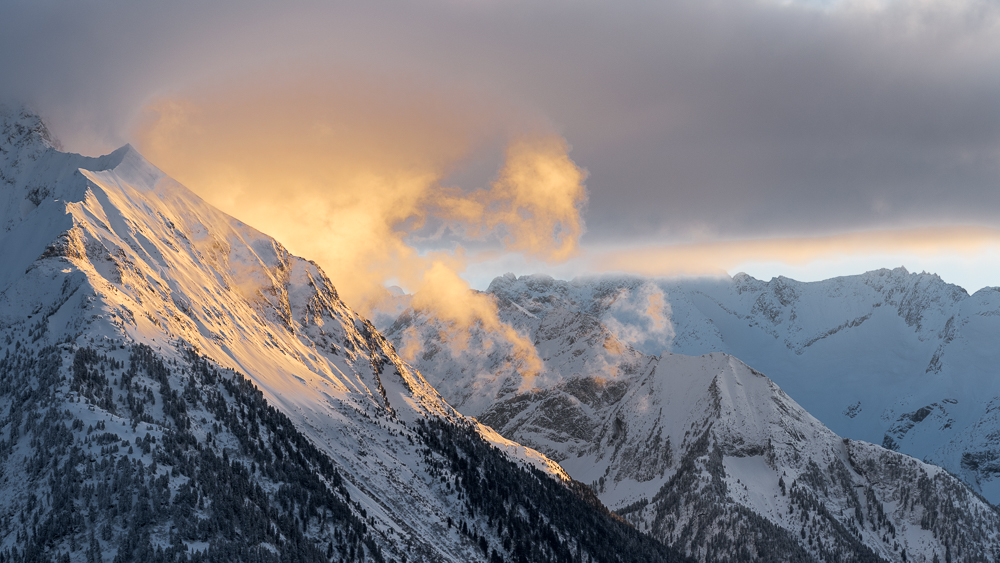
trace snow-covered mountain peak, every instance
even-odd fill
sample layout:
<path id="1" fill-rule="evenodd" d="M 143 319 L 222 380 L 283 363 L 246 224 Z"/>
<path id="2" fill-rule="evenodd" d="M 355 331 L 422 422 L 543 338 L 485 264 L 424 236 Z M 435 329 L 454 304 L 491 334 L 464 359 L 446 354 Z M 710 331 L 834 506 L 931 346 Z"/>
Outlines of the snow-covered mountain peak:
<path id="1" fill-rule="evenodd" d="M 14 156 L 28 157 L 39 154 L 50 148 L 60 149 L 60 143 L 53 136 L 39 115 L 22 105 L 0 104 L 0 156 L 7 158 Z"/>
<path id="2" fill-rule="evenodd" d="M 725 430 L 727 443 L 738 436 L 741 441 L 750 441 L 761 447 L 768 439 L 779 439 L 784 443 L 802 442 L 802 426 L 820 426 L 817 421 L 783 392 L 777 385 L 763 374 L 751 368 L 737 358 L 724 353 L 711 353 L 697 358 L 673 354 L 661 358 L 656 368 L 670 374 L 669 379 L 682 381 L 699 371 L 706 375 L 715 374 L 707 388 L 712 400 L 711 414 Z M 688 385 L 699 387 L 695 381 L 688 381 Z M 700 370 L 692 368 L 700 363 Z"/>
<path id="3" fill-rule="evenodd" d="M 96 158 L 85 167 L 89 172 L 111 171 L 134 188 L 147 188 L 157 186 L 159 180 L 165 178 L 166 174 L 150 162 L 130 144 L 126 144 L 109 154 Z M 179 190 L 193 195 L 187 188 L 176 182 L 170 182 L 172 189 Z"/>

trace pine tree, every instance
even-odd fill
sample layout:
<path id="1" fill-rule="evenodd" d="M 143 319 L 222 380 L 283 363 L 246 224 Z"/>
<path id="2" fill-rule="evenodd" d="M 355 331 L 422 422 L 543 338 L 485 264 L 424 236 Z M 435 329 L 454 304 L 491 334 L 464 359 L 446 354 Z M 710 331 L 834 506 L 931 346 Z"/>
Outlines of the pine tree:
<path id="1" fill-rule="evenodd" d="M 89 547 L 87 553 L 87 563 L 99 563 L 102 561 L 100 545 L 95 536 L 92 528 L 90 534 Z"/>

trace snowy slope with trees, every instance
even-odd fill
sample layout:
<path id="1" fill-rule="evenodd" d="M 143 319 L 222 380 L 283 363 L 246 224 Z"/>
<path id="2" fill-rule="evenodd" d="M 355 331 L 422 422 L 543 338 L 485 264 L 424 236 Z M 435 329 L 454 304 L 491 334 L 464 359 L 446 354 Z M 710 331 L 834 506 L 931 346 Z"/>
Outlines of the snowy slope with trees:
<path id="1" fill-rule="evenodd" d="M 346 306 L 317 265 L 294 256 L 269 237 L 221 213 L 159 171 L 128 146 L 98 159 L 58 152 L 38 117 L 22 109 L 0 108 L 0 362 L 0 555 L 13 561 L 260 560 L 474 561 L 479 560 L 676 560 L 674 553 L 610 515 L 585 487 L 568 480 L 558 464 L 456 413 L 372 326 Z"/>

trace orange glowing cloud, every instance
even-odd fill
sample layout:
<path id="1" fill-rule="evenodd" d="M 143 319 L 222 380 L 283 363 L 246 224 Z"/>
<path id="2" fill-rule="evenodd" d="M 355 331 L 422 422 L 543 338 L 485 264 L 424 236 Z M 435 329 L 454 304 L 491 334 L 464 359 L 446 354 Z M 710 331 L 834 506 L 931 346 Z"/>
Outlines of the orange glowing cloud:
<path id="1" fill-rule="evenodd" d="M 863 255 L 896 254 L 912 254 L 917 255 L 948 254 L 971 255 L 990 247 L 1000 247 L 1000 230 L 983 227 L 962 227 L 935 227 L 859 232 L 816 237 L 781 238 L 710 242 L 609 250 L 591 252 L 587 259 L 592 269 L 600 271 L 619 271 L 651 276 L 706 275 L 720 275 L 749 262 L 777 262 L 792 265 L 800 265 L 820 260 Z"/>
<path id="2" fill-rule="evenodd" d="M 476 238 L 501 229 L 506 249 L 549 261 L 564 261 L 577 253 L 579 237 L 583 234 L 581 207 L 586 200 L 586 192 L 583 183 L 586 174 L 568 157 L 568 147 L 562 137 L 548 136 L 543 138 L 519 139 L 508 147 L 505 164 L 498 177 L 489 190 L 482 190 L 466 195 L 457 190 L 445 191 L 438 205 L 445 216 L 459 220 L 468 227 L 468 233 Z"/>
<path id="3" fill-rule="evenodd" d="M 483 97 L 394 78 L 385 81 L 357 72 L 326 79 L 280 76 L 256 77 L 150 103 L 136 132 L 138 146 L 150 160 L 221 209 L 275 237 L 295 253 L 318 261 L 351 306 L 368 313 L 386 294 L 383 284 L 390 279 L 416 292 L 413 305 L 430 310 L 460 332 L 474 322 L 482 322 L 506 334 L 520 353 L 529 354 L 522 336 L 501 327 L 491 300 L 475 294 L 458 275 L 466 266 L 463 250 L 423 254 L 411 244 L 411 235 L 432 222 L 465 239 L 491 240 L 508 250 L 546 261 L 561 261 L 575 255 L 584 227 L 580 211 L 586 202 L 585 173 L 569 158 L 567 142 L 544 125 L 502 107 Z M 503 162 L 494 179 L 483 178 L 482 188 L 469 190 L 441 184 L 444 178 L 474 152 L 498 139 L 507 139 Z"/>
<path id="4" fill-rule="evenodd" d="M 457 275 L 457 268 L 438 259 L 424 272 L 422 282 L 414 295 L 412 305 L 416 309 L 429 311 L 434 318 L 443 320 L 445 329 L 442 338 L 449 346 L 454 357 L 468 350 L 469 328 L 477 326 L 500 339 L 509 342 L 512 347 L 512 359 L 519 365 L 523 390 L 530 389 L 535 376 L 542 372 L 543 364 L 529 338 L 503 322 L 498 317 L 495 303 L 489 296 L 470 291 L 467 283 Z M 418 341 L 404 339 L 404 358 L 413 359 L 420 350 Z"/>

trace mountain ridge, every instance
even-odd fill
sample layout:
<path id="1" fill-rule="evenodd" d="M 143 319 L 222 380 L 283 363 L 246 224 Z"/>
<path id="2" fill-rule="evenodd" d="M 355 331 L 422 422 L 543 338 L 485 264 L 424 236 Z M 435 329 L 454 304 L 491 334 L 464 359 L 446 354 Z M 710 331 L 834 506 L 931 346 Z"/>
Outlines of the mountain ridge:
<path id="1" fill-rule="evenodd" d="M 58 152 L 35 116 L 22 112 L 0 114 L 2 158 L 0 262 L 13 265 L 0 279 L 0 451 L 0 472 L 6 483 L 0 502 L 0 518 L 0 555 L 11 561 L 337 560 L 424 561 L 566 560 L 575 556 L 619 561 L 682 560 L 676 553 L 598 510 L 553 461 L 464 417 L 449 406 L 419 373 L 409 367 L 375 328 L 341 301 L 330 279 L 312 262 L 293 256 L 275 240 L 212 208 L 127 146 L 98 159 Z M 559 499 L 561 514 L 538 500 Z M 486 479 L 505 486 L 501 491 L 479 486 Z"/>
<path id="2" fill-rule="evenodd" d="M 996 501 L 1000 488 L 992 460 L 999 459 L 1000 446 L 990 437 L 991 403 L 1000 393 L 996 375 L 1000 358 L 989 337 L 999 329 L 1000 289 L 984 287 L 972 295 L 932 274 L 915 274 L 898 267 L 807 283 L 780 277 L 764 282 L 743 274 L 728 278 L 659 280 L 632 276 L 610 276 L 561 281 L 544 276 L 498 277 L 487 291 L 503 303 L 559 303 L 567 310 L 590 314 L 635 349 L 654 356 L 666 351 L 696 356 L 715 351 L 730 353 L 767 374 L 813 414 L 841 435 L 884 445 L 946 467 L 988 497 Z"/>

